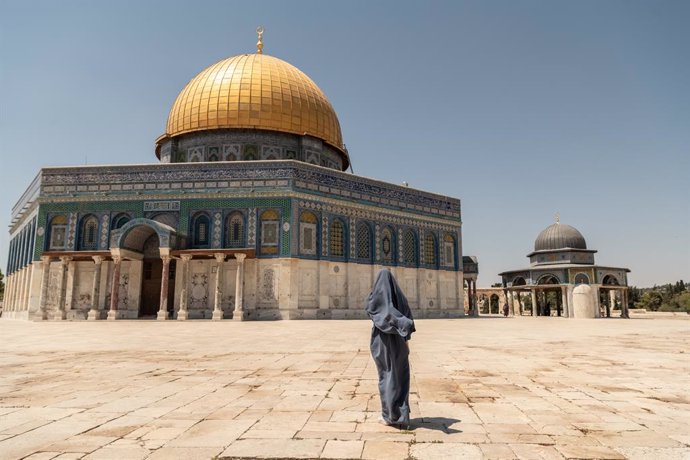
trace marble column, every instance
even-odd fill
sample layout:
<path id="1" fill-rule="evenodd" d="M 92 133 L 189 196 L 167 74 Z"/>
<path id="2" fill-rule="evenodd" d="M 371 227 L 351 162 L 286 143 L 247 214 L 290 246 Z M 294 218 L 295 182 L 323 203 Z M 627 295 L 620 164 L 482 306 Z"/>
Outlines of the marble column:
<path id="1" fill-rule="evenodd" d="M 613 314 L 613 310 L 615 309 L 616 299 L 616 290 L 614 289 L 610 289 L 609 292 L 609 308 L 607 312 L 607 317 L 611 317 Z"/>
<path id="2" fill-rule="evenodd" d="M 120 273 L 122 260 L 122 256 L 113 256 L 114 267 L 112 275 L 111 283 L 111 287 L 110 308 L 108 312 L 107 319 L 110 320 L 116 320 L 119 300 L 119 289 Z"/>
<path id="3" fill-rule="evenodd" d="M 48 298 L 49 278 L 51 258 L 48 256 L 41 256 L 42 267 L 41 286 L 39 305 L 39 315 L 41 320 L 47 320 L 47 306 Z"/>
<path id="4" fill-rule="evenodd" d="M 562 316 L 567 317 L 569 317 L 569 309 L 567 291 L 567 286 L 561 286 L 562 304 Z"/>
<path id="5" fill-rule="evenodd" d="M 168 320 L 168 312 L 167 310 L 168 300 L 169 278 L 171 257 L 169 255 L 161 256 L 162 262 L 162 272 L 160 297 L 159 310 L 157 316 L 157 320 Z"/>
<path id="6" fill-rule="evenodd" d="M 100 313 L 98 309 L 100 297 L 100 291 L 101 273 L 103 258 L 102 256 L 92 256 L 95 265 L 94 270 L 94 275 L 91 293 L 91 308 L 86 319 L 91 320 L 96 320 L 100 319 Z"/>
<path id="7" fill-rule="evenodd" d="M 182 263 L 181 278 L 181 282 L 182 288 L 180 292 L 180 299 L 179 308 L 177 314 L 177 320 L 188 320 L 188 302 L 189 292 L 188 283 L 189 278 L 190 262 L 193 255 L 185 254 L 181 256 Z"/>
<path id="8" fill-rule="evenodd" d="M 214 301 L 214 308 L 212 316 L 212 320 L 218 321 L 223 319 L 222 300 L 222 291 L 221 286 L 222 278 L 222 274 L 224 263 L 226 256 L 225 254 L 217 253 L 213 255 L 216 260 L 215 286 Z"/>
<path id="9" fill-rule="evenodd" d="M 68 264 L 72 261 L 72 258 L 68 256 L 61 256 L 60 259 L 60 268 L 59 287 L 58 291 L 59 295 L 58 306 L 58 317 L 55 319 L 66 320 L 66 290 L 67 272 L 67 268 Z"/>
<path id="10" fill-rule="evenodd" d="M 237 320 L 242 321 L 244 318 L 243 295 L 244 269 L 244 262 L 247 254 L 239 253 L 233 254 L 237 260 L 236 290 L 235 293 L 235 306 L 233 314 L 233 320 Z"/>
<path id="11" fill-rule="evenodd" d="M 536 290 L 534 289 L 530 289 L 531 298 L 532 306 L 532 315 L 533 317 L 538 316 L 537 314 L 538 308 L 537 303 L 537 299 Z"/>

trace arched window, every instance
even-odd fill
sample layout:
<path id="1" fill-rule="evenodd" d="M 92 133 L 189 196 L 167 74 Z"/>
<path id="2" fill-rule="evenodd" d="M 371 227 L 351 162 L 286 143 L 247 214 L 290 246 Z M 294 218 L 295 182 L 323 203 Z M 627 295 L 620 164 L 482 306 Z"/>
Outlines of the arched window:
<path id="1" fill-rule="evenodd" d="M 345 225 L 342 220 L 335 218 L 330 228 L 330 238 L 329 242 L 330 246 L 330 255 L 333 257 L 345 257 L 346 252 L 345 237 L 346 234 Z"/>
<path id="2" fill-rule="evenodd" d="M 432 232 L 428 232 L 425 236 L 424 241 L 424 264 L 432 266 L 436 266 L 437 262 L 437 248 L 436 239 Z"/>
<path id="3" fill-rule="evenodd" d="M 244 247 L 245 243 L 245 225 L 243 213 L 236 211 L 228 215 L 226 219 L 225 233 L 226 237 L 226 247 Z"/>
<path id="4" fill-rule="evenodd" d="M 574 280 L 574 284 L 590 284 L 589 277 L 584 273 L 577 273 Z"/>
<path id="5" fill-rule="evenodd" d="M 130 220 L 130 216 L 126 214 L 122 213 L 116 215 L 113 219 L 111 223 L 111 229 L 118 229 L 122 227 L 124 225 Z"/>
<path id="6" fill-rule="evenodd" d="M 313 255 L 317 255 L 317 233 L 318 219 L 312 212 L 304 211 L 300 216 L 300 243 L 299 245 L 301 254 Z"/>
<path id="7" fill-rule="evenodd" d="M 384 262 L 395 263 L 395 240 L 393 231 L 389 226 L 383 229 L 381 236 L 381 240 L 380 244 L 381 258 Z"/>
<path id="8" fill-rule="evenodd" d="M 93 250 L 97 249 L 98 243 L 98 228 L 99 222 L 96 216 L 92 215 L 83 217 L 80 228 L 80 234 L 79 247 L 83 250 Z"/>
<path id="9" fill-rule="evenodd" d="M 446 233 L 443 238 L 443 247 L 442 251 L 443 257 L 443 266 L 446 267 L 455 268 L 455 239 L 453 235 Z"/>
<path id="10" fill-rule="evenodd" d="M 66 248 L 66 240 L 67 222 L 67 218 L 63 215 L 59 215 L 52 218 L 50 222 L 50 239 L 49 250 L 62 250 Z"/>
<path id="11" fill-rule="evenodd" d="M 357 226 L 357 258 L 369 261 L 371 261 L 372 257 L 371 243 L 372 239 L 371 234 L 371 229 L 368 224 L 364 222 L 360 222 Z"/>
<path id="12" fill-rule="evenodd" d="M 209 217 L 205 214 L 199 214 L 194 218 L 193 225 L 193 241 L 195 247 L 206 247 L 209 245 L 210 227 L 210 221 Z"/>
<path id="13" fill-rule="evenodd" d="M 260 217 L 261 227 L 261 254 L 278 254 L 279 238 L 279 216 L 276 210 L 270 209 L 263 212 Z"/>
<path id="14" fill-rule="evenodd" d="M 403 264 L 408 265 L 413 265 L 413 266 L 417 264 L 417 242 L 414 231 L 411 229 L 406 229 L 403 233 L 402 239 L 403 247 L 403 252 L 401 256 Z"/>

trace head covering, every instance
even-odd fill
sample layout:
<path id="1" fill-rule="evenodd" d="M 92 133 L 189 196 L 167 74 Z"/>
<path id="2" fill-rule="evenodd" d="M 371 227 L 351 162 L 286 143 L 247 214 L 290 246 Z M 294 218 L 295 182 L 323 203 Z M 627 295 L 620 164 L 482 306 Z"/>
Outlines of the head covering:
<path id="1" fill-rule="evenodd" d="M 415 330 L 412 314 L 406 298 L 392 274 L 388 269 L 382 269 L 378 274 L 371 293 L 370 293 L 365 310 L 374 323 L 374 326 L 382 332 L 388 334 L 397 334 L 407 340 Z"/>

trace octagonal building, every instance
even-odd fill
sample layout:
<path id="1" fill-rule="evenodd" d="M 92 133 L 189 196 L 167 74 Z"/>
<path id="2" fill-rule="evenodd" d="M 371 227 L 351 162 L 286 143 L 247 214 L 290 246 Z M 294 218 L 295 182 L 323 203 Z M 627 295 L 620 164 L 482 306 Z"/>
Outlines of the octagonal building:
<path id="1" fill-rule="evenodd" d="M 597 250 L 588 249 L 584 236 L 574 227 L 564 224 L 558 220 L 540 232 L 535 241 L 533 251 L 526 256 L 530 259 L 530 267 L 500 273 L 504 290 L 509 306 L 514 313 L 520 315 L 529 310 L 533 316 L 558 316 L 583 318 L 611 317 L 615 309 L 619 310 L 620 316 L 628 317 L 627 300 L 627 273 L 631 272 L 628 268 L 595 265 L 594 256 Z"/>
<path id="2" fill-rule="evenodd" d="M 223 59 L 202 71 L 183 88 L 172 105 L 164 133 L 154 142 L 158 164 L 42 168 L 12 210 L 7 286 L 3 316 L 36 320 L 157 318 L 162 319 L 281 319 L 364 318 L 363 308 L 378 269 L 390 267 L 408 296 L 416 317 L 456 317 L 464 315 L 463 273 L 460 199 L 348 174 L 350 163 L 337 115 L 327 97 L 307 75 L 283 60 L 257 52 Z"/>

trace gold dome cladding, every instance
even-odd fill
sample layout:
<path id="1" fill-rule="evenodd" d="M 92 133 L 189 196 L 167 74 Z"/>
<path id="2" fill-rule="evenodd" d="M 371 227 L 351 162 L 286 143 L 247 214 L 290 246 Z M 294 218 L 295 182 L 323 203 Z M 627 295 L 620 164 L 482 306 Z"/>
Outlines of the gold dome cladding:
<path id="1" fill-rule="evenodd" d="M 292 65 L 275 57 L 262 54 L 251 54 L 231 57 L 210 66 L 190 81 L 178 96 L 169 114 L 166 131 L 167 137 L 202 130 L 226 128 L 244 128 L 272 130 L 316 137 L 343 151 L 343 143 L 339 122 L 332 106 L 324 94 L 308 76 Z"/>

